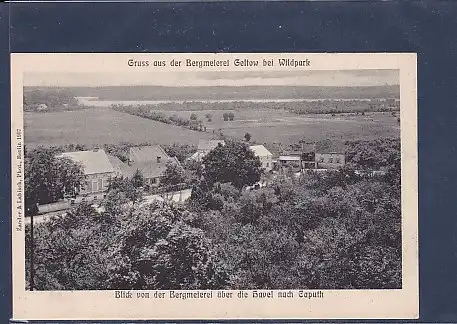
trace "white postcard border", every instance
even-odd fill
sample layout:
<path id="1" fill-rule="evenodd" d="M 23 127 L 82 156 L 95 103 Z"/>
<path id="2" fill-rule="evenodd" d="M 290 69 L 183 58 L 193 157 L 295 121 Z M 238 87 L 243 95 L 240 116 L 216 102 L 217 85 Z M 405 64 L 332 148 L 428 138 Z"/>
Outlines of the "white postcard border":
<path id="1" fill-rule="evenodd" d="M 11 58 L 11 94 L 12 229 L 13 319 L 82 319 L 233 319 L 375 319 L 388 318 L 392 319 L 415 318 L 419 317 L 418 250 L 418 183 L 417 154 L 417 112 L 416 53 L 336 54 L 298 53 L 264 54 L 239 53 L 234 54 L 32 54 L 12 53 Z M 23 154 L 20 149 L 23 145 L 23 75 L 30 72 L 124 72 L 141 73 L 147 71 L 142 68 L 133 68 L 127 65 L 128 59 L 143 60 L 182 60 L 189 57 L 195 59 L 274 59 L 282 57 L 311 61 L 311 66 L 302 68 L 310 70 L 396 69 L 400 69 L 401 115 L 402 199 L 402 240 L 403 244 L 402 279 L 402 289 L 392 290 L 323 290 L 325 297 L 321 299 L 294 298 L 288 299 L 211 299 L 172 300 L 168 299 L 115 299 L 113 291 L 25 291 L 25 259 L 24 236 L 25 230 L 23 192 Z M 292 67 L 231 67 L 209 67 L 204 70 L 265 71 L 299 70 Z M 147 72 L 177 70 L 176 66 L 161 68 L 148 68 Z M 181 67 L 182 71 L 203 71 L 197 67 Z M 22 185 L 22 202 L 19 194 Z M 18 130 L 22 135 L 18 139 Z M 22 211 L 22 218 L 17 215 Z"/>

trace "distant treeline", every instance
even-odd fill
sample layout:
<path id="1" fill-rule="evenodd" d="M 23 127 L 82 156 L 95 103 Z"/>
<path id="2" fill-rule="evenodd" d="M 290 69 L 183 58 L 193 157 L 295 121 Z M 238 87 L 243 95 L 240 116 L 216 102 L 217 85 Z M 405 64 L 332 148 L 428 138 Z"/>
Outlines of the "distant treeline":
<path id="1" fill-rule="evenodd" d="M 387 99 L 385 100 L 375 99 L 369 100 L 329 100 L 306 102 L 307 101 L 296 103 L 286 103 L 287 107 L 277 107 L 277 109 L 284 109 L 297 114 L 327 114 L 350 113 L 379 112 L 398 111 L 400 108 L 400 103 L 394 99 Z"/>
<path id="2" fill-rule="evenodd" d="M 199 120 L 191 118 L 192 119 L 187 119 L 176 115 L 168 116 L 162 113 L 154 111 L 155 105 L 111 105 L 111 108 L 117 111 L 126 113 L 168 124 L 189 128 L 189 129 L 199 131 L 204 131 L 203 121 Z"/>
<path id="3" fill-rule="evenodd" d="M 80 109 L 83 108 L 78 102 L 71 90 L 65 89 L 56 89 L 50 88 L 45 90 L 41 89 L 29 90 L 24 90 L 23 97 L 23 101 L 24 111 L 39 111 L 43 112 L 48 111 L 59 111 Z"/>
<path id="4" fill-rule="evenodd" d="M 192 121 L 175 115 L 170 117 L 157 111 L 194 111 L 217 110 L 234 110 L 263 109 L 271 109 L 284 110 L 298 114 L 318 114 L 380 112 L 398 111 L 400 108 L 400 102 L 394 99 L 372 99 L 370 100 L 332 100 L 310 101 L 280 102 L 249 102 L 245 101 L 225 102 L 197 102 L 199 101 L 161 103 L 157 104 L 139 105 L 112 105 L 111 107 L 115 110 L 166 123 L 181 126 L 187 127 L 198 130 L 201 125 Z"/>
<path id="5" fill-rule="evenodd" d="M 398 85 L 385 85 L 383 86 L 349 87 L 317 86 L 206 86 L 177 87 L 157 86 L 116 86 L 94 87 L 62 87 L 58 88 L 44 87 L 26 87 L 26 90 L 42 90 L 54 89 L 69 90 L 76 96 L 83 96 L 99 97 L 100 100 L 180 100 L 189 101 L 193 100 L 252 99 L 287 99 L 291 98 L 312 99 L 364 99 L 387 98 L 400 98 Z"/>

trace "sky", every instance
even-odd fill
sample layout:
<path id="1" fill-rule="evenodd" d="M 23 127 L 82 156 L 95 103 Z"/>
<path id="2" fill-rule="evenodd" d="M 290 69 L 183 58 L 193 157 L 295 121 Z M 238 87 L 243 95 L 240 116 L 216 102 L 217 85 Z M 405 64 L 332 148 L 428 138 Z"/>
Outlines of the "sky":
<path id="1" fill-rule="evenodd" d="M 152 72 L 94 73 L 24 73 L 24 86 L 53 86 L 70 87 L 77 86 L 86 87 L 109 86 L 151 85 L 160 86 L 270 86 L 275 85 L 298 86 L 366 86 L 399 85 L 399 70 L 340 70 L 336 71 L 273 71 L 263 72 L 251 71 L 245 72 L 241 71 L 225 72 Z"/>

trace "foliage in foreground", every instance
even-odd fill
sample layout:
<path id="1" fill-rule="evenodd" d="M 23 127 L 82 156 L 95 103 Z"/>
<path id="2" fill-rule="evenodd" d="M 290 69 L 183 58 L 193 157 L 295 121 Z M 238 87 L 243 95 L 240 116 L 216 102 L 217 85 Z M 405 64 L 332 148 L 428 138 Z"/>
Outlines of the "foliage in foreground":
<path id="1" fill-rule="evenodd" d="M 67 215 L 37 226 L 35 234 L 36 289 L 319 289 L 376 289 L 401 288 L 401 232 L 400 159 L 399 142 L 390 140 L 378 145 L 363 142 L 354 144 L 347 168 L 323 174 L 310 173 L 298 180 L 278 183 L 272 187 L 246 192 L 229 180 L 217 174 L 199 188 L 199 194 L 192 197 L 187 206 L 179 206 L 155 203 L 148 207 L 129 203 L 129 198 L 121 191 L 111 190 L 104 204 L 105 212 L 97 213 L 91 206 L 81 205 Z M 385 174 L 373 177 L 355 174 L 353 167 L 357 162 L 365 165 L 359 168 L 385 167 Z M 30 255 L 27 253 L 27 275 L 29 275 Z"/>
<path id="2" fill-rule="evenodd" d="M 132 208 L 119 204 L 117 209 L 107 208 L 106 212 L 99 214 L 90 206 L 83 204 L 65 216 L 54 218 L 49 222 L 35 227 L 35 287 L 39 290 L 78 290 L 101 289 L 210 289 L 225 288 L 227 281 L 227 274 L 215 256 L 210 242 L 205 236 L 202 230 L 192 226 L 193 215 L 179 207 L 159 203 L 148 206 Z M 27 249 L 26 261 L 27 276 L 30 268 L 30 249 Z M 30 241 L 30 232 L 27 237 Z"/>

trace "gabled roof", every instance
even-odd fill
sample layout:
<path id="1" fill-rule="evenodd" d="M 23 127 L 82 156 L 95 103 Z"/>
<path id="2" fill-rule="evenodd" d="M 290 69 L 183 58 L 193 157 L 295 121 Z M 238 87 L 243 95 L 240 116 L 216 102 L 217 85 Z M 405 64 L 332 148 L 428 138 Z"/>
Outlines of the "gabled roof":
<path id="1" fill-rule="evenodd" d="M 206 151 L 211 150 L 217 147 L 219 144 L 224 145 L 225 145 L 225 141 L 223 140 L 199 140 L 198 146 L 198 150 L 204 150 Z"/>
<path id="2" fill-rule="evenodd" d="M 167 163 L 171 162 L 181 166 L 179 160 L 175 157 L 168 157 L 168 154 L 165 158 L 158 163 L 156 158 L 148 161 L 134 162 L 128 163 L 124 163 L 116 157 L 112 156 L 108 156 L 109 159 L 113 167 L 116 172 L 121 174 L 125 177 L 129 178 L 133 176 L 138 169 L 145 178 L 152 178 L 161 177 L 165 171 L 167 167 Z"/>
<path id="3" fill-rule="evenodd" d="M 123 174 L 124 172 L 123 173 L 124 168 L 124 164 L 119 158 L 114 156 L 108 155 L 109 162 L 110 162 L 115 172 L 119 174 Z"/>
<path id="4" fill-rule="evenodd" d="M 99 149 L 97 150 L 83 151 L 67 152 L 57 155 L 58 158 L 61 157 L 69 158 L 74 161 L 81 164 L 84 169 L 84 173 L 87 175 L 91 174 L 110 173 L 114 172 L 114 169 L 109 160 L 107 155 L 103 149 Z"/>
<path id="5" fill-rule="evenodd" d="M 166 163 L 160 163 L 142 162 L 140 163 L 135 163 L 131 165 L 127 165 L 125 166 L 123 171 L 123 175 L 127 177 L 131 177 L 135 174 L 136 170 L 140 171 L 144 178 L 149 179 L 147 178 L 152 178 L 161 177 L 164 173 L 166 169 Z"/>
<path id="6" fill-rule="evenodd" d="M 148 179 L 151 178 L 161 177 L 164 173 L 167 168 L 167 164 L 170 162 L 181 166 L 178 160 L 174 156 L 173 158 L 169 158 L 165 161 L 158 163 L 151 161 L 141 162 L 137 163 L 133 163 L 130 165 L 124 164 L 123 171 L 123 175 L 127 177 L 131 177 L 135 174 L 136 170 L 140 171 L 144 178 Z"/>
<path id="7" fill-rule="evenodd" d="M 272 153 L 265 148 L 265 146 L 261 145 L 253 145 L 249 147 L 254 153 L 257 156 L 261 156 L 263 157 L 268 156 L 272 156 Z"/>
<path id="8" fill-rule="evenodd" d="M 139 163 L 148 161 L 152 161 L 157 159 L 157 157 L 163 157 L 164 159 L 168 159 L 169 157 L 163 149 L 158 145 L 150 145 L 152 146 L 148 146 L 134 147 L 130 148 L 129 155 L 131 161 L 139 162 Z"/>

